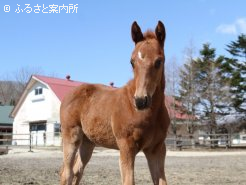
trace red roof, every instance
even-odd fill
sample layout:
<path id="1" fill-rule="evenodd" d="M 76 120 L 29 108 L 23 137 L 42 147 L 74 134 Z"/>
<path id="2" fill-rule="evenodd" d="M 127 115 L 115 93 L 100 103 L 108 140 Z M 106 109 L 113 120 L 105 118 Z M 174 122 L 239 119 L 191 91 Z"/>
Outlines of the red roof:
<path id="1" fill-rule="evenodd" d="M 66 94 L 74 88 L 82 84 L 85 84 L 82 82 L 75 81 L 68 79 L 64 79 L 49 77 L 37 75 L 32 76 L 35 78 L 36 78 L 41 81 L 45 83 L 49 86 L 59 99 L 61 102 L 62 100 Z"/>
<path id="2" fill-rule="evenodd" d="M 171 119 L 175 118 L 181 120 L 186 120 L 191 119 L 195 120 L 196 118 L 195 116 L 189 115 L 185 113 L 181 112 L 179 111 L 181 110 L 179 110 L 182 106 L 181 102 L 180 102 L 176 100 L 171 96 L 165 96 L 165 102 L 169 115 Z M 175 104 L 175 109 L 174 107 Z"/>

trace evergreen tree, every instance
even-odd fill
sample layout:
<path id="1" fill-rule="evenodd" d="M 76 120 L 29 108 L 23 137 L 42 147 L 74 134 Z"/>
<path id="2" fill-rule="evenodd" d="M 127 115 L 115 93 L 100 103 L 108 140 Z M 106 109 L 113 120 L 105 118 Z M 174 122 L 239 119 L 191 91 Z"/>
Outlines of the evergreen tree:
<path id="1" fill-rule="evenodd" d="M 232 99 L 233 105 L 237 112 L 244 113 L 246 112 L 246 60 L 246 35 L 244 34 L 240 34 L 242 35 L 239 35 L 236 41 L 230 41 L 232 42 L 228 45 L 226 50 L 232 55 L 232 58 L 226 58 L 226 62 L 224 64 L 221 73 L 222 71 L 225 80 L 230 81 L 230 85 L 231 87 L 230 92 L 233 94 Z"/>
<path id="2" fill-rule="evenodd" d="M 195 73 L 194 82 L 196 83 L 196 87 L 199 98 L 199 103 L 198 101 L 197 106 L 200 111 L 201 119 L 207 122 L 209 127 L 209 132 L 213 134 L 216 130 L 218 118 L 222 115 L 230 113 L 226 110 L 229 100 L 230 102 L 230 95 L 228 94 L 229 90 L 225 83 L 222 83 L 221 78 L 219 71 L 220 71 L 220 66 L 224 59 L 224 57 L 220 56 L 216 58 L 215 48 L 211 48 L 209 44 L 204 44 L 202 50 L 200 50 L 200 57 L 196 59 L 195 65 L 197 69 Z"/>
<path id="3" fill-rule="evenodd" d="M 237 40 L 235 41 L 231 41 L 231 42 L 228 46 L 227 44 L 227 48 L 226 50 L 234 57 L 244 58 L 244 63 L 246 60 L 246 35 L 244 34 L 240 34 L 242 35 L 239 35 Z"/>

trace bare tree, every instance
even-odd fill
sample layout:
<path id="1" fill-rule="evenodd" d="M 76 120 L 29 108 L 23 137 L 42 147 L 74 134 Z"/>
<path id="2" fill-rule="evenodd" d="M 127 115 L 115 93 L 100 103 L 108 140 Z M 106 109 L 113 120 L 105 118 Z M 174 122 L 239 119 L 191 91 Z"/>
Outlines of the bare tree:
<path id="1" fill-rule="evenodd" d="M 12 74 L 7 74 L 0 77 L 0 104 L 7 105 L 15 105 L 15 104 L 18 100 L 23 92 L 29 79 L 30 79 L 31 75 L 36 74 L 41 74 L 43 73 L 41 69 L 42 68 L 34 67 L 21 67 L 21 68 L 17 70 L 11 75 Z"/>
<path id="2" fill-rule="evenodd" d="M 176 98 L 178 93 L 179 83 L 179 77 L 178 72 L 179 74 L 179 69 L 177 64 L 177 60 L 176 57 L 172 57 L 171 59 L 167 61 L 166 68 L 166 89 L 165 93 L 169 96 L 170 96 L 168 106 L 167 104 L 167 108 L 168 108 L 171 120 L 171 124 L 173 133 L 176 135 L 177 128 L 176 112 L 178 112 L 179 111 L 177 106 L 176 105 Z"/>
<path id="3" fill-rule="evenodd" d="M 18 86 L 16 90 L 17 92 L 17 96 L 20 97 L 24 90 L 31 76 L 34 75 L 43 74 L 43 70 L 39 67 L 32 67 L 24 66 L 26 67 L 22 67 L 14 72 L 14 80 L 17 84 L 17 86 Z"/>
<path id="4" fill-rule="evenodd" d="M 193 133 L 194 131 L 194 120 L 196 112 L 195 111 L 195 107 L 198 100 L 198 98 L 196 90 L 196 84 L 194 80 L 195 78 L 196 64 L 195 66 L 194 56 L 196 52 L 196 49 L 192 41 L 190 41 L 189 46 L 184 49 L 184 64 L 179 74 L 181 79 L 180 82 L 180 87 L 179 92 L 180 96 L 180 100 L 185 108 L 183 113 L 190 115 L 188 116 L 187 125 L 187 129 L 189 133 Z"/>
<path id="5" fill-rule="evenodd" d="M 170 96 L 177 96 L 179 87 L 179 81 L 180 79 L 178 73 L 179 75 L 179 68 L 178 66 L 176 57 L 172 57 L 171 59 L 167 61 L 165 69 L 166 76 L 165 74 L 166 82 L 166 84 L 165 93 Z"/>
<path id="6" fill-rule="evenodd" d="M 13 81 L 11 81 L 8 75 L 4 75 L 6 76 L 0 78 L 0 104 L 6 105 L 7 104 L 14 104 L 15 96 L 15 85 Z"/>

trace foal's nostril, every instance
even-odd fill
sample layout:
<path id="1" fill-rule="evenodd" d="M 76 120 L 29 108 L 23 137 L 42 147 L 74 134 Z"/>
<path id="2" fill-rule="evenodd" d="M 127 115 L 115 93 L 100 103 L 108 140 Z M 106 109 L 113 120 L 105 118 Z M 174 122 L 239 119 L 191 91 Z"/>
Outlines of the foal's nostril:
<path id="1" fill-rule="evenodd" d="M 148 96 L 143 97 L 145 98 L 145 104 L 148 104 Z"/>
<path id="2" fill-rule="evenodd" d="M 149 107 L 150 101 L 149 102 L 149 97 L 147 96 L 146 96 L 139 98 L 140 97 L 135 97 L 135 103 L 136 107 L 138 110 L 142 110 Z"/>

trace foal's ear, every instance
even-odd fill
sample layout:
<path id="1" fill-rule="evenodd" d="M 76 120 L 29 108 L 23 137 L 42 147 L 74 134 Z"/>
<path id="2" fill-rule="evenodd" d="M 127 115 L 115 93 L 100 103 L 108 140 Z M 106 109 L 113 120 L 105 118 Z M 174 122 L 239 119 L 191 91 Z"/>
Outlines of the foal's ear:
<path id="1" fill-rule="evenodd" d="M 159 42 L 162 47 L 164 46 L 165 36 L 166 38 L 166 33 L 164 24 L 160 21 L 159 20 L 155 30 L 155 33 Z"/>
<path id="2" fill-rule="evenodd" d="M 143 40 L 143 35 L 141 29 L 137 23 L 138 22 L 134 21 L 131 28 L 131 33 L 132 39 L 135 43 L 136 44 L 141 41 Z"/>

